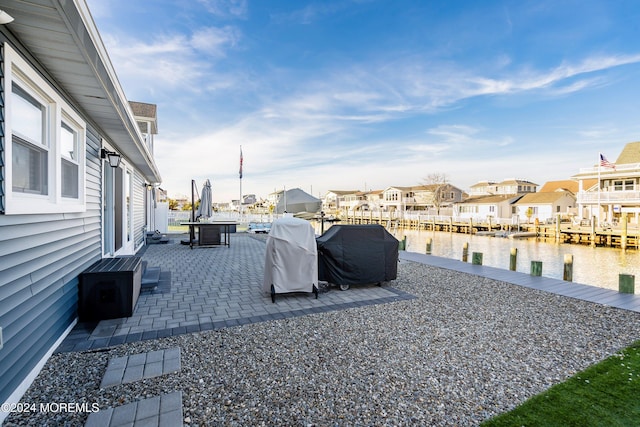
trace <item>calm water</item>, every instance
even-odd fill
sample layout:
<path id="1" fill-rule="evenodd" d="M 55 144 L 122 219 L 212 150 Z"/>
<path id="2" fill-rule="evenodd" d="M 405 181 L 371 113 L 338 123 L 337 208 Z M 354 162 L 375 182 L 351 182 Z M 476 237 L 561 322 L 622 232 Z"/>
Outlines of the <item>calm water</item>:
<path id="1" fill-rule="evenodd" d="M 484 265 L 505 269 L 509 268 L 510 249 L 514 247 L 518 249 L 517 272 L 530 273 L 531 260 L 543 262 L 542 276 L 562 279 L 564 258 L 564 254 L 572 254 L 574 265 L 573 278 L 574 282 L 597 286 L 610 289 L 618 290 L 618 275 L 622 273 L 636 275 L 636 294 L 640 285 L 640 253 L 636 249 L 623 251 L 619 249 L 581 245 L 557 244 L 549 241 L 545 242 L 534 239 L 513 239 L 471 235 L 456 233 L 415 230 L 396 229 L 389 231 L 399 240 L 407 236 L 407 251 L 425 253 L 427 239 L 432 238 L 432 255 L 461 260 L 464 242 L 469 244 L 469 263 L 473 252 L 482 252 Z M 316 231 L 320 233 L 320 228 L 316 226 Z M 329 227 L 325 223 L 325 230 Z"/>

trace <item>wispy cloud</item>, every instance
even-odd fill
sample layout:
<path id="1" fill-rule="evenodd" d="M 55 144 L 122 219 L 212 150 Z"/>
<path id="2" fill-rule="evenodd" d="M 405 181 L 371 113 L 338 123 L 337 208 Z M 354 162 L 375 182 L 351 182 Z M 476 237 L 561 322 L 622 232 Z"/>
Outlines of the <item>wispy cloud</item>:
<path id="1" fill-rule="evenodd" d="M 213 56 L 222 57 L 226 55 L 227 49 L 235 47 L 241 38 L 241 33 L 236 27 L 230 26 L 226 26 L 221 28 L 215 27 L 208 27 L 197 30 L 191 37 L 188 43 L 194 50 L 206 53 Z"/>
<path id="2" fill-rule="evenodd" d="M 327 119 L 367 123 L 395 120 L 406 115 L 433 114 L 471 97 L 520 94 L 524 92 L 541 91 L 550 96 L 559 96 L 606 84 L 606 77 L 591 74 L 610 68 L 640 62 L 640 55 L 589 58 L 577 64 L 562 64 L 547 71 L 524 69 L 513 71 L 505 78 L 477 75 L 448 63 L 427 65 L 417 62 L 402 64 L 392 70 L 388 67 L 366 67 L 362 64 L 342 64 L 341 72 L 324 70 L 299 83 L 300 88 L 288 99 L 282 99 L 268 106 L 274 115 L 287 115 L 296 119 Z"/>
<path id="3" fill-rule="evenodd" d="M 161 35 L 148 42 L 126 36 L 110 34 L 103 37 L 119 75 L 129 83 L 128 87 L 138 90 L 141 86 L 155 92 L 175 88 L 181 91 L 198 92 L 204 87 L 213 90 L 222 87 L 231 87 L 236 79 L 229 73 L 224 73 L 216 70 L 216 64 L 226 55 L 228 50 L 233 49 L 241 38 L 240 30 L 232 26 L 226 26 L 221 28 L 213 27 L 200 28 L 190 35 L 178 34 Z"/>
<path id="4" fill-rule="evenodd" d="M 465 125 L 442 125 L 435 128 L 428 130 L 428 134 L 443 138 L 446 142 L 451 143 L 467 142 L 481 130 Z"/>
<path id="5" fill-rule="evenodd" d="M 467 80 L 472 84 L 467 86 L 467 96 L 506 94 L 543 89 L 553 89 L 555 85 L 561 84 L 567 80 L 579 76 L 597 72 L 621 66 L 640 63 L 640 54 L 635 55 L 625 55 L 595 56 L 586 58 L 580 62 L 574 64 L 570 63 L 564 63 L 548 71 L 536 71 L 526 70 L 513 72 L 513 76 L 507 78 L 471 77 Z M 564 87 L 562 91 L 556 91 L 556 93 L 565 93 L 584 89 L 591 86 L 602 84 L 604 78 L 592 78 L 583 80 Z"/>
<path id="6" fill-rule="evenodd" d="M 300 9 L 285 13 L 276 13 L 271 16 L 272 20 L 277 23 L 290 22 L 306 25 L 310 24 L 315 21 L 322 18 L 333 15 L 348 7 L 350 2 L 343 1 L 341 2 L 317 2 L 308 4 Z"/>
<path id="7" fill-rule="evenodd" d="M 218 17 L 227 18 L 245 18 L 248 11 L 248 5 L 246 0 L 198 0 L 205 8 L 210 13 Z"/>
<path id="8" fill-rule="evenodd" d="M 504 136 L 498 139 L 490 138 L 482 133 L 485 130 L 466 125 L 455 124 L 457 125 L 441 125 L 427 130 L 425 140 L 415 143 L 408 144 L 406 148 L 416 153 L 423 154 L 442 155 L 459 153 L 461 149 L 465 149 L 469 152 L 481 151 L 491 147 L 504 147 L 513 143 L 513 138 L 509 136 Z"/>

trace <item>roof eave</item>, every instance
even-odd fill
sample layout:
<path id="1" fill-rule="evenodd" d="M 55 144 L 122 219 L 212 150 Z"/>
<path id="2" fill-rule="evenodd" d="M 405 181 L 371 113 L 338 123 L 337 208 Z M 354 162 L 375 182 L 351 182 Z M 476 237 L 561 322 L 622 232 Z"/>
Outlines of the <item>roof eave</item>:
<path id="1" fill-rule="evenodd" d="M 146 180 L 152 183 L 161 183 L 161 177 L 152 155 L 147 148 L 125 96 L 85 1 L 81 0 L 66 1 L 62 0 L 14 1 L 9 0 L 1 7 L 16 20 L 6 26 L 46 69 L 65 93 L 120 153 L 142 172 Z M 51 27 L 45 28 L 38 24 L 44 21 Z M 77 82 L 82 78 L 82 85 Z"/>

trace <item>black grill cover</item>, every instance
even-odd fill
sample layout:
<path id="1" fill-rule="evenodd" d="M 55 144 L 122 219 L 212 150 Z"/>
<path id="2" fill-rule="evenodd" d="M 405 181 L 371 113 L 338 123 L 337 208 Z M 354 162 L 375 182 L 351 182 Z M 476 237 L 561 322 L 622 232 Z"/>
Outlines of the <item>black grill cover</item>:
<path id="1" fill-rule="evenodd" d="M 318 250 L 318 279 L 327 282 L 340 285 L 367 284 L 377 283 L 396 279 L 397 273 L 398 251 L 399 241 L 379 225 L 334 225 L 321 236 L 316 239 Z"/>

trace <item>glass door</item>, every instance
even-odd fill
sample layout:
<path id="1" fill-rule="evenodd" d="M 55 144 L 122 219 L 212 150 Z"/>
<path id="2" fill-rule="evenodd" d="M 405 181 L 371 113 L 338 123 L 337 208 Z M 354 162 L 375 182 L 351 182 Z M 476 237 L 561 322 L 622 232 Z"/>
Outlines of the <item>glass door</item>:
<path id="1" fill-rule="evenodd" d="M 110 167 L 108 161 L 103 161 L 103 254 L 106 256 L 113 256 L 123 247 L 123 232 L 124 230 L 123 217 L 124 206 L 123 205 L 124 198 L 123 191 L 123 171 L 120 167 L 116 168 Z"/>
<path id="2" fill-rule="evenodd" d="M 114 235 L 115 237 L 114 194 L 114 169 L 110 167 L 108 161 L 103 161 L 103 184 L 102 188 L 103 194 L 103 252 L 104 256 L 113 256 L 115 251 L 114 248 L 115 244 Z"/>

